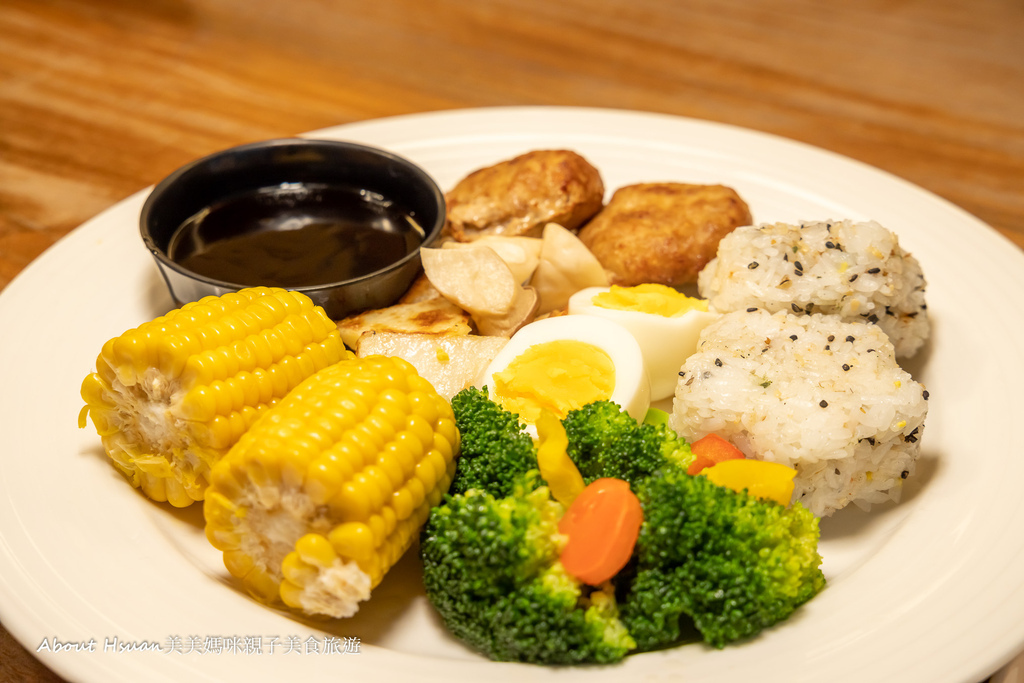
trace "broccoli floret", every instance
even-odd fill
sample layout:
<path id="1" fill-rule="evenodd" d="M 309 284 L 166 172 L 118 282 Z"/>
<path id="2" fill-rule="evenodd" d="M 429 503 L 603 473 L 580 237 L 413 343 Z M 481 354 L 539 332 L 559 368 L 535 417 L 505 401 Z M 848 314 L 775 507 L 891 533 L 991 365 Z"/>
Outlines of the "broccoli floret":
<path id="1" fill-rule="evenodd" d="M 622 620 L 643 651 L 676 643 L 687 615 L 708 643 L 719 648 L 734 640 L 750 636 L 788 617 L 797 607 L 815 595 L 825 585 L 816 544 L 819 536 L 818 519 L 798 503 L 789 508 L 714 485 L 703 476 L 691 477 L 677 468 L 667 468 L 663 475 L 650 478 L 638 491 L 645 517 L 635 551 L 636 574 L 622 604 Z"/>
<path id="2" fill-rule="evenodd" d="M 645 519 L 631 559 L 615 578 L 599 587 L 585 586 L 565 571 L 558 559 L 566 539 L 557 532 L 565 507 L 552 499 L 537 470 L 536 449 L 515 416 L 488 399 L 486 391 L 472 389 L 457 394 L 452 403 L 463 438 L 455 485 L 440 506 L 434 508 L 420 539 L 427 596 L 455 636 L 495 660 L 557 664 L 617 662 L 628 653 L 672 646 L 693 636 L 717 647 L 752 635 L 785 618 L 824 586 L 817 549 L 818 520 L 798 503 L 789 508 L 714 485 L 704 477 L 685 474 L 692 457 L 689 446 L 664 424 L 639 424 L 612 402 L 600 401 L 570 413 L 564 421 L 570 455 L 587 483 L 604 476 L 627 480 L 640 499 Z"/>
<path id="3" fill-rule="evenodd" d="M 517 416 L 490 400 L 485 389 L 469 388 L 461 391 L 452 398 L 451 404 L 461 436 L 461 450 L 455 475 L 449 491 L 454 495 L 473 489 L 484 491 L 500 498 L 511 495 L 514 482 L 527 472 L 537 468 L 536 450 L 532 439 L 518 420 Z M 535 480 L 537 485 L 543 484 L 543 480 Z"/>
<path id="4" fill-rule="evenodd" d="M 669 464 L 687 467 L 693 459 L 688 444 L 666 425 L 639 423 L 612 401 L 598 401 L 571 412 L 563 421 L 569 441 L 568 454 L 580 471 L 586 483 L 602 477 L 611 477 L 626 480 L 636 489 L 636 484 Z"/>
<path id="5" fill-rule="evenodd" d="M 447 499 L 434 509 L 420 539 L 426 593 L 453 634 L 494 660 L 558 664 L 619 661 L 635 644 L 618 618 L 616 601 L 610 590 L 584 596 L 584 588 L 561 568 L 558 558 L 565 540 L 556 529 L 565 508 L 550 498 L 547 487 L 536 488 L 535 473 L 517 481 L 513 495 L 500 499 L 476 489 Z"/>

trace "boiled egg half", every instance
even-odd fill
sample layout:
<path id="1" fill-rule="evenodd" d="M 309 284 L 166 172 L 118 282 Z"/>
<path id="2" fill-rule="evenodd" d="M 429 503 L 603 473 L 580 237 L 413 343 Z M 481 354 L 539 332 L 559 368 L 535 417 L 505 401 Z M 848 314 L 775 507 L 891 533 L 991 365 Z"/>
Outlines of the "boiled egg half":
<path id="1" fill-rule="evenodd" d="M 605 318 L 583 315 L 544 318 L 526 325 L 514 334 L 477 381 L 477 386 L 487 387 L 490 398 L 520 417 L 531 433 L 535 435 L 535 423 L 544 408 L 563 418 L 571 411 L 598 400 L 611 400 L 638 420 L 643 420 L 650 403 L 650 387 L 642 352 L 633 335 L 619 324 Z"/>
<path id="2" fill-rule="evenodd" d="M 658 401 L 674 395 L 679 378 L 678 373 L 685 360 L 695 352 L 700 332 L 719 315 L 707 312 L 707 301 L 686 296 L 672 288 L 657 284 L 644 284 L 632 287 L 592 287 L 581 290 L 570 298 L 568 306 L 569 319 L 577 316 L 600 317 L 617 323 L 629 331 L 641 348 L 651 385 L 651 401 Z"/>

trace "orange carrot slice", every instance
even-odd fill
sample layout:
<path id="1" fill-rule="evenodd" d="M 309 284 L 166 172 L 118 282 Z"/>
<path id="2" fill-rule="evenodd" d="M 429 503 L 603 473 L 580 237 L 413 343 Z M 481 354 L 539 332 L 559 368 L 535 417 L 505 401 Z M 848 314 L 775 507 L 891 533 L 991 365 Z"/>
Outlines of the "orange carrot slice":
<path id="1" fill-rule="evenodd" d="M 736 447 L 724 439 L 714 434 L 709 434 L 691 444 L 691 451 L 696 457 L 687 470 L 688 474 L 695 475 L 708 467 L 729 460 L 746 458 L 744 454 Z"/>
<path id="2" fill-rule="evenodd" d="M 643 519 L 643 513 L 639 500 L 624 480 L 603 478 L 595 481 L 581 491 L 568 509 L 559 524 L 559 531 L 569 537 L 560 559 L 567 572 L 589 585 L 598 585 L 616 575 L 628 562 L 638 537 Z"/>

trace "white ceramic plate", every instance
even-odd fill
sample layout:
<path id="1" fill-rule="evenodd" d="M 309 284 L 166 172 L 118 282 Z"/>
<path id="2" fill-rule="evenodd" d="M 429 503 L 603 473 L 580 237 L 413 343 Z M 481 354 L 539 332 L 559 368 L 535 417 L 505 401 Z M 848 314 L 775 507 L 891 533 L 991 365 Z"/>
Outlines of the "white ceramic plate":
<path id="1" fill-rule="evenodd" d="M 916 681 L 977 683 L 1024 647 L 1024 458 L 1018 457 L 1019 390 L 1024 384 L 1024 254 L 973 217 L 913 185 L 851 160 L 786 140 L 724 126 L 658 115 L 582 109 L 529 108 L 457 111 L 366 122 L 317 133 L 386 147 L 423 164 L 446 189 L 468 172 L 533 148 L 573 148 L 600 168 L 609 191 L 629 182 L 663 180 L 721 183 L 737 188 L 759 221 L 837 218 L 876 219 L 891 228 L 924 265 L 934 332 L 924 355 L 910 368 L 932 395 L 920 470 L 907 484 L 903 502 L 866 513 L 850 508 L 822 522 L 827 588 L 787 622 L 742 645 L 716 652 L 699 644 L 629 658 L 620 666 L 581 671 L 489 663 L 446 636 L 422 596 L 415 557 L 404 559 L 355 619 L 331 623 L 307 623 L 258 605 L 238 590 L 203 537 L 200 506 L 181 511 L 149 502 L 125 483 L 105 460 L 93 429 L 78 430 L 79 387 L 104 341 L 171 308 L 170 299 L 137 233 L 137 217 L 146 193 L 141 192 L 86 223 L 33 263 L 0 296 L 0 618 L 15 637 L 61 675 L 80 681 L 190 680 L 368 680 L 391 681 L 532 680 L 841 681 Z M 94 652 L 53 651 L 53 638 L 62 643 L 95 641 Z M 353 644 L 359 638 L 359 654 L 324 653 L 325 644 Z M 154 646 L 167 652 L 121 650 L 124 644 Z M 209 651 L 219 638 L 226 650 Z"/>

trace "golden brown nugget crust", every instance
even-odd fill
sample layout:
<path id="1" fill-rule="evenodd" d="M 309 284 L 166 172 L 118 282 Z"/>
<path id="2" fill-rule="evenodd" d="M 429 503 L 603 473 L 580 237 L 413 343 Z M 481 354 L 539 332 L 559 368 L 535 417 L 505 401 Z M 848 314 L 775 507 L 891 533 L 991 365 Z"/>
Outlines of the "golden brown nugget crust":
<path id="1" fill-rule="evenodd" d="M 605 208 L 579 231 L 579 237 L 607 270 L 611 284 L 630 286 L 645 283 L 657 283 L 675 286 L 695 282 L 700 271 L 715 256 L 720 239 L 737 227 L 750 224 L 752 219 L 748 206 L 733 189 L 719 185 L 699 185 L 676 183 L 645 183 L 622 187 L 616 191 Z"/>
<path id="2" fill-rule="evenodd" d="M 485 235 L 520 236 L 539 237 L 545 224 L 553 221 L 572 231 L 600 210 L 603 203 L 604 187 L 599 171 L 580 155 L 568 150 L 536 150 L 473 172 L 462 180 L 446 195 L 447 211 L 446 232 L 459 241 L 468 242 Z"/>

